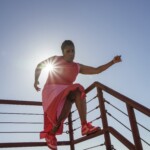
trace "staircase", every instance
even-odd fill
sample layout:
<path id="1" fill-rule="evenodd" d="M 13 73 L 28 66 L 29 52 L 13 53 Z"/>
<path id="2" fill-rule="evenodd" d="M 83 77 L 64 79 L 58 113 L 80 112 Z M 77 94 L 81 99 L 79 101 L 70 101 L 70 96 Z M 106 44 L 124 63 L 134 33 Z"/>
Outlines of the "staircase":
<path id="1" fill-rule="evenodd" d="M 70 147 L 70 150 L 85 150 L 92 149 L 99 150 L 97 149 L 116 150 L 122 150 L 126 149 L 133 150 L 146 150 L 150 149 L 150 142 L 147 141 L 150 139 L 150 129 L 148 129 L 149 124 L 143 125 L 141 121 L 137 121 L 137 118 L 142 115 L 142 120 L 144 117 L 145 122 L 150 122 L 149 118 L 150 114 L 150 109 L 121 94 L 114 90 L 98 82 L 94 82 L 93 84 L 88 87 L 85 91 L 87 95 L 87 97 L 91 97 L 91 93 L 96 94 L 89 100 L 87 100 L 87 105 L 91 109 L 87 111 L 87 116 L 91 114 L 96 118 L 91 119 L 90 121 L 102 127 L 102 130 L 88 136 L 80 137 L 78 133 L 80 128 L 81 128 L 80 124 L 80 120 L 77 116 L 77 110 L 75 109 L 72 110 L 68 117 L 68 120 L 64 124 L 66 127 L 67 131 L 64 131 L 64 134 L 68 135 L 68 140 L 64 141 L 58 139 L 58 145 L 60 148 L 65 146 Z M 0 99 L 0 118 L 4 118 L 6 116 L 20 115 L 23 116 L 27 115 L 30 117 L 35 118 L 32 116 L 39 116 L 43 117 L 43 114 L 34 113 L 30 113 L 10 112 L 2 111 L 1 107 L 6 106 L 13 106 L 40 107 L 41 109 L 42 102 L 25 101 L 5 100 Z M 31 147 L 41 147 L 46 146 L 46 143 L 37 141 L 31 142 L 3 142 L 2 143 L 0 139 L 0 148 Z M 7 136 L 14 135 L 14 137 L 18 135 L 25 134 L 39 134 L 40 131 L 2 131 L 0 127 L 0 137 L 7 135 Z M 11 124 L 23 124 L 24 126 L 27 124 L 42 124 L 42 122 L 28 122 L 20 121 L 22 122 L 6 121 L 0 121 L 0 126 L 8 124 L 9 124 L 11 128 Z M 96 142 L 89 144 L 89 140 L 100 141 L 95 145 Z M 103 142 L 102 142 L 96 138 L 103 137 Z M 79 144 L 84 143 L 84 148 L 81 148 Z M 118 145 L 122 145 L 123 148 L 119 148 Z M 98 115 L 96 117 L 94 115 Z"/>

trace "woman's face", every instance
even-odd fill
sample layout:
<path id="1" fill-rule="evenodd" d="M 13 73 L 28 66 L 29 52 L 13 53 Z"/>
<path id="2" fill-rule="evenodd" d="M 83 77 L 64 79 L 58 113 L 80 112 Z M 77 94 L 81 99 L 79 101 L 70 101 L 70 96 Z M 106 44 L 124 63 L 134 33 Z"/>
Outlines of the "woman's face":
<path id="1" fill-rule="evenodd" d="M 63 55 L 65 60 L 69 62 L 72 62 L 74 60 L 75 54 L 74 46 L 70 45 L 69 45 L 65 47 L 63 51 Z"/>

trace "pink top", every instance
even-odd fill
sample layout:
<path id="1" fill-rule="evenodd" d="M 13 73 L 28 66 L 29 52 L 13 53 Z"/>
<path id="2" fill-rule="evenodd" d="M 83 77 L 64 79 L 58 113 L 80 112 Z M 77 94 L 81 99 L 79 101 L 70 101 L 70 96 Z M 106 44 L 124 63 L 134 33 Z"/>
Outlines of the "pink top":
<path id="1" fill-rule="evenodd" d="M 54 68 L 53 72 L 50 72 L 48 76 L 48 78 L 46 84 L 72 84 L 75 80 L 79 72 L 79 67 L 80 67 L 78 63 L 72 62 L 70 63 L 64 60 L 63 56 L 55 56 L 50 59 L 50 64 L 51 62 L 54 66 Z"/>

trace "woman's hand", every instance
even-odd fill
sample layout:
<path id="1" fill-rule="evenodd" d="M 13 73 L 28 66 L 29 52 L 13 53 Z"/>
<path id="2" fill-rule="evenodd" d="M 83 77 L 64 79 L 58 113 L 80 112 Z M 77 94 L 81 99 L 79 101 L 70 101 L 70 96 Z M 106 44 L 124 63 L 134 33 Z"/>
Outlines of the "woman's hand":
<path id="1" fill-rule="evenodd" d="M 37 92 L 41 90 L 38 86 L 39 85 L 39 81 L 35 81 L 34 85 L 34 89 L 35 88 Z"/>
<path id="2" fill-rule="evenodd" d="M 121 56 L 122 55 L 118 56 L 118 55 L 114 57 L 112 61 L 113 61 L 114 65 L 116 63 L 118 63 L 122 61 Z"/>

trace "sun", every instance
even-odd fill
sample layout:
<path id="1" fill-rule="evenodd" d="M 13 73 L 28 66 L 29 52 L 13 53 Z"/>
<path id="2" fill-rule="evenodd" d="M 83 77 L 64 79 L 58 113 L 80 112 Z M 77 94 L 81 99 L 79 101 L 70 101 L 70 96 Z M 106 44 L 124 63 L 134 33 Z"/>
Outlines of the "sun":
<path id="1" fill-rule="evenodd" d="M 50 63 L 48 63 L 45 68 L 46 71 L 54 72 L 55 69 L 54 64 Z"/>

